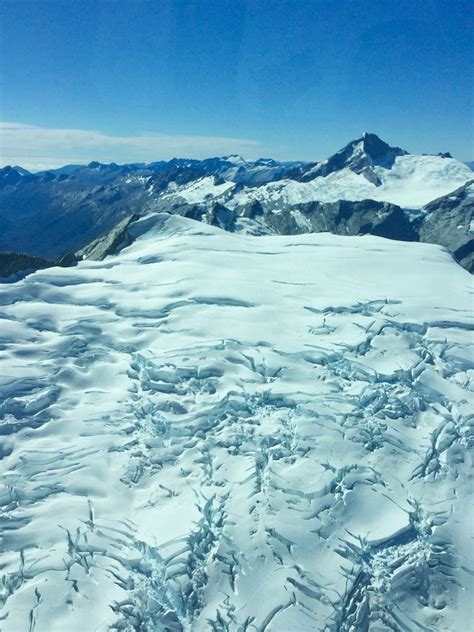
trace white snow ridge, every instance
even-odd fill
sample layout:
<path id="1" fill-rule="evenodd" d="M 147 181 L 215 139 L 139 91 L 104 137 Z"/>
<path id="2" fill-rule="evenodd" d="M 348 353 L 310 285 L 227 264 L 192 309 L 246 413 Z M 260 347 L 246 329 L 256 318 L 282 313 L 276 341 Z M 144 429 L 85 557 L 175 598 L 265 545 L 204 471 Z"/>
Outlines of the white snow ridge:
<path id="1" fill-rule="evenodd" d="M 376 237 L 344 237 L 325 234 L 256 237 L 230 233 L 182 218 L 156 214 L 131 225 L 137 240 L 118 255 L 72 268 L 43 270 L 0 290 L 1 412 L 1 630 L 5 632 L 164 631 L 222 631 L 243 632 L 469 630 L 473 565 L 469 438 L 473 420 L 472 279 L 440 246 L 389 241 Z"/>

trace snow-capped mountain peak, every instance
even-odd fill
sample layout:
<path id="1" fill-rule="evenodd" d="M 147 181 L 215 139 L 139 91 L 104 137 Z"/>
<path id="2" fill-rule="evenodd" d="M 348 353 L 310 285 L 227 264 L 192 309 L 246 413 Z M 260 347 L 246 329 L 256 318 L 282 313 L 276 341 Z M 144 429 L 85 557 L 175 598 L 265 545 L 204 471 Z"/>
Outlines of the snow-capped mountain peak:
<path id="1" fill-rule="evenodd" d="M 196 219 L 214 217 L 217 203 L 226 225 L 232 226 L 241 218 L 264 217 L 266 224 L 274 225 L 274 216 L 280 215 L 277 233 L 300 231 L 304 223 L 307 230 L 334 230 L 335 224 L 322 225 L 312 222 L 307 226 L 299 214 L 321 212 L 320 204 L 370 201 L 363 205 L 353 205 L 351 213 L 357 208 L 372 213 L 374 206 L 370 202 L 394 204 L 406 209 L 419 209 L 435 199 L 449 194 L 473 178 L 468 166 L 444 154 L 440 155 L 413 154 L 389 144 L 373 133 L 365 132 L 322 163 L 284 163 L 265 158 L 249 161 L 236 154 L 202 160 L 186 159 L 121 165 L 92 162 L 87 166 L 73 166 L 44 173 L 27 174 L 10 166 L 0 170 L 0 250 L 11 250 L 54 260 L 79 249 L 114 226 L 131 211 L 140 215 L 156 210 L 181 214 Z M 460 230 L 455 233 L 455 251 L 464 244 L 464 233 Z"/>
<path id="2" fill-rule="evenodd" d="M 13 168 L 16 172 L 22 176 L 27 176 L 32 175 L 31 172 L 24 168 L 19 165 L 15 165 Z"/>
<path id="3" fill-rule="evenodd" d="M 395 156 L 407 155 L 409 152 L 398 147 L 393 147 L 388 144 L 377 136 L 376 134 L 364 132 L 361 139 L 358 142 L 362 144 L 362 152 L 371 160 L 373 164 L 378 164 L 383 166 L 385 162 Z"/>
<path id="4" fill-rule="evenodd" d="M 14 166 L 8 165 L 0 169 L 0 189 L 10 185 L 14 186 L 22 181 L 30 180 L 35 178 L 35 176 L 25 169 L 19 166 Z"/>
<path id="5" fill-rule="evenodd" d="M 379 186 L 381 182 L 372 169 L 375 165 L 390 169 L 392 167 L 396 157 L 407 155 L 408 152 L 398 147 L 393 147 L 379 138 L 376 134 L 364 132 L 362 136 L 350 142 L 344 147 L 326 160 L 320 163 L 314 163 L 307 168 L 301 169 L 301 181 L 308 181 L 321 176 L 325 177 L 337 171 L 349 169 L 355 173 L 364 175 L 368 181 Z"/>
<path id="6" fill-rule="evenodd" d="M 222 159 L 223 160 L 227 162 L 231 163 L 236 166 L 244 166 L 248 164 L 246 160 L 239 155 L 235 154 L 233 155 L 223 156 Z"/>

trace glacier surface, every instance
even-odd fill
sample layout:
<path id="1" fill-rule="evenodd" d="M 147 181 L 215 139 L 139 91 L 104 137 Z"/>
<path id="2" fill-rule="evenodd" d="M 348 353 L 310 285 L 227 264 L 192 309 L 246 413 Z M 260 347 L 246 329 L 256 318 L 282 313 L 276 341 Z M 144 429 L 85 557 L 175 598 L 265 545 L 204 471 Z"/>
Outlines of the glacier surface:
<path id="1" fill-rule="evenodd" d="M 471 457 L 474 373 L 472 359 L 472 278 L 439 246 L 388 241 L 374 236 L 344 237 L 325 234 L 256 237 L 229 233 L 179 217 L 155 213 L 130 225 L 136 241 L 116 256 L 70 268 L 42 270 L 0 290 L 1 554 L 0 628 L 5 632 L 53 632 L 94 630 L 295 632 L 300 631 L 467 630 L 470 624 L 473 569 Z"/>

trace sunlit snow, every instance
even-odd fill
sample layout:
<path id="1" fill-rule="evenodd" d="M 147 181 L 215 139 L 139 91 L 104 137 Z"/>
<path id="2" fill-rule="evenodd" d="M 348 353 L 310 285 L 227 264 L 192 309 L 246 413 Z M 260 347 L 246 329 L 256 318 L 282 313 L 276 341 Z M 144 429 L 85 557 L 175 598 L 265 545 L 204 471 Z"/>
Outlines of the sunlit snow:
<path id="1" fill-rule="evenodd" d="M 223 199 L 228 207 L 234 208 L 256 200 L 274 207 L 280 205 L 295 205 L 313 201 L 328 202 L 335 202 L 339 200 L 350 200 L 354 201 L 368 199 L 389 202 L 407 208 L 418 208 L 437 198 L 449 193 L 462 185 L 472 178 L 472 171 L 464 164 L 454 159 L 425 155 L 399 155 L 390 169 L 374 165 L 373 170 L 383 183 L 379 187 L 368 181 L 363 175 L 357 174 L 347 168 L 336 171 L 324 177 L 320 176 L 308 182 L 286 179 L 276 181 L 256 187 L 245 187 L 240 190 L 230 181 L 215 185 L 213 177 L 204 177 L 187 185 L 177 186 L 174 182 L 169 186 L 163 198 L 177 196 L 190 203 L 201 203 L 209 199 Z"/>
<path id="2" fill-rule="evenodd" d="M 231 631 L 468 630 L 474 551 L 467 535 L 470 523 L 469 430 L 472 419 L 472 280 L 439 246 L 395 242 L 372 236 L 344 237 L 327 234 L 255 237 L 231 233 L 178 217 L 154 214 L 131 225 L 136 241 L 117 256 L 67 269 L 50 268 L 0 290 L 1 393 L 2 547 L 1 630 L 54 632 L 94 630 Z"/>

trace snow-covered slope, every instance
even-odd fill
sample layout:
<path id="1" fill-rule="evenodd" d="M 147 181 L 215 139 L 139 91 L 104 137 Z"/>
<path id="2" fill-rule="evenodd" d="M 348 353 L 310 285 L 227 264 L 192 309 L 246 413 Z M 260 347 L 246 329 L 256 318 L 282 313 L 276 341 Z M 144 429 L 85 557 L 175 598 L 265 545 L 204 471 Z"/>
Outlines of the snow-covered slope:
<path id="1" fill-rule="evenodd" d="M 448 193 L 462 185 L 472 177 L 468 168 L 462 163 L 452 158 L 444 158 L 439 156 L 423 155 L 409 155 L 397 157 L 391 169 L 387 170 L 382 167 L 373 167 L 382 182 L 381 187 L 376 187 L 383 189 L 380 200 L 385 199 L 404 207 L 415 207 L 422 206 L 430 201 Z"/>
<path id="2" fill-rule="evenodd" d="M 1 289 L 1 498 L 2 630 L 43 632 L 124 630 L 159 631 L 251 631 L 468 630 L 473 561 L 468 438 L 473 399 L 471 277 L 438 246 L 387 241 L 376 237 L 343 237 L 326 234 L 256 237 L 230 233 L 178 217 L 154 214 L 129 226 L 137 240 L 117 256 L 67 269 L 52 268 Z"/>
<path id="3" fill-rule="evenodd" d="M 389 145 L 374 134 L 365 133 L 321 163 L 278 162 L 269 158 L 249 162 L 238 156 L 215 157 L 203 160 L 177 159 L 147 164 L 137 163 L 121 165 L 93 162 L 81 167 L 70 165 L 63 169 L 30 175 L 19 167 L 0 169 L 0 251 L 10 251 L 32 255 L 54 261 L 82 248 L 111 229 L 131 213 L 143 216 L 153 212 L 167 212 L 185 215 L 194 219 L 215 217 L 215 205 L 226 206 L 219 211 L 229 219 L 224 224 L 232 229 L 240 226 L 239 217 L 254 219 L 257 215 L 283 213 L 290 217 L 311 211 L 301 206 L 317 203 L 329 204 L 345 201 L 355 202 L 368 200 L 393 204 L 410 209 L 418 209 L 437 198 L 450 194 L 472 178 L 472 170 L 446 153 L 439 155 L 410 155 L 403 149 Z M 292 228 L 290 220 L 278 221 L 281 231 Z M 263 225 L 274 224 L 272 218 L 264 217 Z M 335 230 L 334 226 L 328 225 L 327 230 Z M 407 217 L 412 218 L 414 214 L 409 211 Z M 435 234 L 436 243 L 441 243 Z"/>
<path id="4" fill-rule="evenodd" d="M 170 198 L 179 197 L 190 204 L 202 203 L 209 199 L 223 196 L 236 185 L 232 182 L 228 181 L 216 182 L 215 176 L 208 176 L 196 180 L 183 186 L 180 186 L 173 182 L 168 187 L 162 198 L 166 203 Z"/>
<path id="5" fill-rule="evenodd" d="M 248 187 L 236 189 L 232 182 L 215 185 L 211 177 L 180 187 L 171 184 L 166 197 L 176 196 L 195 203 L 201 203 L 213 199 L 221 201 L 224 192 L 228 207 L 244 206 L 257 199 L 266 208 L 276 209 L 312 201 L 333 202 L 340 200 L 350 200 L 354 201 L 368 199 L 389 202 L 407 208 L 418 208 L 439 197 L 447 194 L 472 179 L 472 171 L 465 165 L 454 159 L 435 156 L 406 155 L 396 157 L 391 169 L 375 165 L 372 169 L 382 183 L 378 186 L 369 181 L 366 177 L 347 168 L 333 172 L 326 176 L 319 176 L 307 182 L 288 179 L 273 182 L 257 187 Z M 235 189 L 235 193 L 229 201 L 229 193 Z"/>

